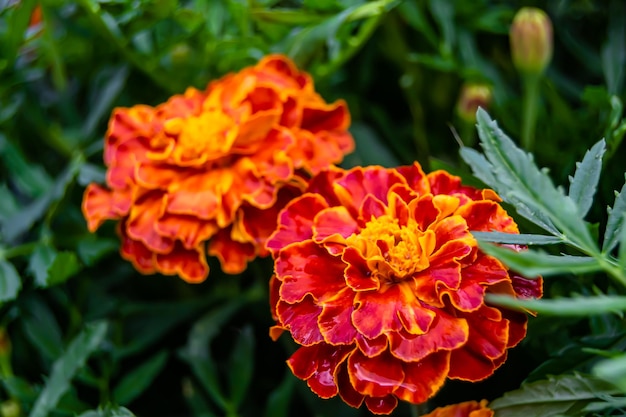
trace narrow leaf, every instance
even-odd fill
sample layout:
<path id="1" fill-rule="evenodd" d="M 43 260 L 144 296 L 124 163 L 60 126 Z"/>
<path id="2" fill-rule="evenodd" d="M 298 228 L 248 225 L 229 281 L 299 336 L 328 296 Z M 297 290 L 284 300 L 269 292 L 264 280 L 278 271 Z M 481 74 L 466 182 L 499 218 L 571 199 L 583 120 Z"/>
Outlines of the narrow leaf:
<path id="1" fill-rule="evenodd" d="M 497 125 L 484 110 L 479 109 L 477 113 L 478 129 L 479 135 L 486 159 L 490 162 L 493 182 L 487 184 L 496 190 L 503 200 L 516 206 L 520 203 L 527 207 L 527 212 L 531 214 L 542 213 L 548 217 L 551 223 L 571 242 L 590 251 L 595 251 L 596 244 L 585 224 L 582 220 L 577 207 L 571 199 L 565 196 L 562 190 L 556 188 L 546 173 L 538 169 L 531 155 L 521 150 L 514 143 Z"/>
<path id="2" fill-rule="evenodd" d="M 626 310 L 626 296 L 596 296 L 552 299 L 519 299 L 504 295 L 488 294 L 486 297 L 489 302 L 504 307 L 525 311 L 532 311 L 544 315 L 567 317 L 583 317 L 615 313 L 620 313 Z"/>
<path id="3" fill-rule="evenodd" d="M 526 250 L 518 252 L 510 249 L 479 241 L 480 248 L 489 255 L 493 256 L 514 270 L 529 278 L 537 277 L 541 275 L 554 275 L 568 273 L 578 274 L 582 273 L 593 272 L 602 270 L 602 268 L 594 258 L 579 256 L 562 255 L 558 256 L 532 250 Z"/>
<path id="4" fill-rule="evenodd" d="M 489 407 L 495 411 L 495 416 L 518 417 L 551 417 L 566 414 L 569 409 L 576 406 L 582 406 L 606 395 L 616 392 L 616 388 L 607 382 L 585 375 L 576 374 L 572 375 L 563 375 L 527 384 L 523 384 L 520 389 L 506 393 L 501 397 L 491 402 Z"/>
<path id="5" fill-rule="evenodd" d="M 20 277 L 15 268 L 11 263 L 5 260 L 0 260 L 0 302 L 6 302 L 15 299 L 20 290 L 22 285 Z"/>
<path id="6" fill-rule="evenodd" d="M 593 369 L 593 372 L 596 376 L 612 383 L 616 386 L 620 388 L 623 393 L 626 393 L 626 354 L 623 353 L 616 357 L 604 360 L 596 365 Z"/>
<path id="7" fill-rule="evenodd" d="M 51 188 L 53 181 L 43 168 L 26 160 L 18 148 L 11 143 L 4 134 L 0 134 L 0 159 L 10 174 L 17 188 L 23 193 L 31 197 L 37 197 L 42 195 Z"/>
<path id="8" fill-rule="evenodd" d="M 127 405 L 142 393 L 153 381 L 166 364 L 169 355 L 167 351 L 161 351 L 146 361 L 135 369 L 126 374 L 113 391 L 113 397 L 119 405 Z"/>
<path id="9" fill-rule="evenodd" d="M 107 330 L 107 322 L 98 322 L 85 326 L 83 331 L 74 338 L 68 347 L 65 353 L 55 361 L 52 367 L 51 373 L 44 387 L 32 408 L 29 417 L 46 417 L 54 409 L 62 395 L 67 391 L 70 386 L 70 381 L 78 370 L 84 366 L 87 359 L 98 347 L 105 337 Z"/>
<path id="10" fill-rule="evenodd" d="M 609 215 L 607 221 L 602 248 L 603 252 L 608 253 L 614 249 L 617 244 L 620 237 L 620 231 L 624 223 L 624 214 L 626 214 L 626 182 L 618 194 L 617 192 L 613 207 L 609 209 Z"/>
<path id="11" fill-rule="evenodd" d="M 563 243 L 563 239 L 553 236 L 530 234 L 517 234 L 498 232 L 481 232 L 471 231 L 473 236 L 483 242 L 526 245 L 545 245 Z"/>
<path id="12" fill-rule="evenodd" d="M 87 411 L 77 416 L 79 417 L 134 417 L 135 415 L 129 410 L 123 407 L 115 408 L 107 407 L 103 409 L 93 410 Z"/>
<path id="13" fill-rule="evenodd" d="M 205 391 L 216 404 L 224 411 L 229 409 L 228 401 L 222 392 L 216 367 L 214 361 L 209 358 L 200 358 L 191 356 L 188 352 L 181 350 L 179 353 L 179 357 L 189 364 L 193 373 L 201 384 Z"/>
<path id="14" fill-rule="evenodd" d="M 599 180 L 602 167 L 602 157 L 606 150 L 605 141 L 602 139 L 594 145 L 591 149 L 587 151 L 581 162 L 577 163 L 577 168 L 573 177 L 570 177 L 570 184 L 569 196 L 576 204 L 582 217 L 586 216 L 593 203 L 593 197 L 596 191 Z"/>
<path id="15" fill-rule="evenodd" d="M 626 213 L 624 213 L 623 216 L 619 242 L 618 263 L 625 276 L 626 274 L 626 227 L 622 226 L 626 223 Z"/>
<path id="16" fill-rule="evenodd" d="M 254 357 L 255 347 L 253 329 L 249 326 L 245 326 L 241 332 L 233 349 L 230 359 L 230 364 L 228 373 L 230 385 L 230 396 L 232 404 L 238 407 L 242 404 L 251 381 L 254 365 Z"/>
<path id="17" fill-rule="evenodd" d="M 273 391 L 269 395 L 264 416 L 265 417 L 288 417 L 289 405 L 292 395 L 294 386 L 295 378 L 291 372 L 286 372 L 283 380 L 279 386 Z"/>

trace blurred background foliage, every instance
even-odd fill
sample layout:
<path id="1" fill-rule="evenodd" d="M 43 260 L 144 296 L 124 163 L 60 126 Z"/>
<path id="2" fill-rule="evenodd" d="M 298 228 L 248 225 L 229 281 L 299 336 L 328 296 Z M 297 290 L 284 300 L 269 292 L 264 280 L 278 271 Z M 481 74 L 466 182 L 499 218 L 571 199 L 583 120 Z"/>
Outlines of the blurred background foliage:
<path id="1" fill-rule="evenodd" d="M 224 416 L 360 416 L 368 412 L 349 408 L 339 400 L 321 401 L 289 373 L 284 361 L 295 348 L 285 337 L 273 344 L 267 335 L 271 321 L 266 294 L 272 262 L 258 259 L 240 276 L 223 275 L 214 261 L 210 278 L 204 284 L 191 286 L 174 277 L 141 276 L 117 254 L 118 242 L 112 224 L 95 235 L 88 233 L 80 208 L 83 186 L 105 177 L 101 151 L 108 118 L 113 107 L 160 103 L 189 86 L 204 88 L 211 80 L 254 63 L 268 52 L 286 53 L 313 75 L 318 91 L 329 101 L 340 98 L 348 100 L 357 150 L 345 160 L 344 166 L 377 164 L 391 166 L 419 161 L 428 170 L 445 168 L 472 183 L 469 169 L 460 161 L 455 134 L 466 146 L 476 146 L 474 122 L 456 111 L 462 85 L 476 83 L 488 85 L 492 98 L 487 107 L 500 126 L 516 140 L 521 129 L 521 82 L 510 59 L 508 32 L 513 16 L 524 5 L 544 8 L 554 25 L 554 58 L 540 85 L 540 106 L 534 153 L 538 165 L 548 167 L 555 182 L 563 185 L 586 150 L 604 136 L 608 146 L 599 193 L 588 218 L 598 230 L 624 179 L 623 104 L 626 100 L 626 5 L 623 0 L 496 1 L 402 0 L 0 0 L 0 363 L 2 416 Z M 597 359 L 597 352 L 623 351 L 626 346 L 626 326 L 622 317 L 605 315 L 591 318 L 538 317 L 531 320 L 528 338 L 492 378 L 479 384 L 451 383 L 432 401 L 437 405 L 472 399 L 492 399 L 528 380 L 575 370 L 588 371 Z M 562 275 L 546 282 L 546 296 L 613 292 L 610 282 L 593 275 Z M 408 405 L 402 404 L 395 414 L 412 415 Z"/>

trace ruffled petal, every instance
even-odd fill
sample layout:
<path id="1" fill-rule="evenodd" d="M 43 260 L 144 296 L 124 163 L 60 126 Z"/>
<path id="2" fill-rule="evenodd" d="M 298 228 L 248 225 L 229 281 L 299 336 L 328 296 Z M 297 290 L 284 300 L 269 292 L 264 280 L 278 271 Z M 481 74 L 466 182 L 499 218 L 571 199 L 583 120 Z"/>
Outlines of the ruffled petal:
<path id="1" fill-rule="evenodd" d="M 394 395 L 400 399 L 413 403 L 421 403 L 433 396 L 440 390 L 444 383 L 448 374 L 450 367 L 450 352 L 446 351 L 441 351 L 431 354 L 418 362 L 412 362 L 404 363 L 403 367 L 405 377 L 394 393 Z"/>

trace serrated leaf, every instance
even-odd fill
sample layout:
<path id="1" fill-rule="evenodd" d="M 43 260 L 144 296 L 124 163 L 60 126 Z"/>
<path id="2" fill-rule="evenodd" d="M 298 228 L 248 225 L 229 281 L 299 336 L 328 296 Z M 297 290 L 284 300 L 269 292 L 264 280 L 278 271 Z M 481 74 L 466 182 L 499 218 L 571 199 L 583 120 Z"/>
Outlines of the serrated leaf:
<path id="1" fill-rule="evenodd" d="M 0 302 L 6 302 L 16 298 L 22 286 L 21 278 L 13 265 L 9 262 L 5 260 L 0 260 Z"/>
<path id="2" fill-rule="evenodd" d="M 62 395 L 67 391 L 70 386 L 70 381 L 78 370 L 84 366 L 87 359 L 99 346 L 103 340 L 106 334 L 108 326 L 106 322 L 97 322 L 85 326 L 82 332 L 77 335 L 72 341 L 63 355 L 56 360 L 53 365 L 50 376 L 32 408 L 29 417 L 46 417 L 54 409 Z"/>
<path id="3" fill-rule="evenodd" d="M 602 157 L 606 150 L 605 141 L 602 139 L 594 145 L 591 149 L 587 151 L 581 162 L 577 163 L 577 168 L 573 177 L 570 177 L 570 183 L 569 196 L 576 204 L 582 217 L 586 216 L 593 203 L 593 197 L 596 191 L 599 180 L 602 167 Z"/>
<path id="4" fill-rule="evenodd" d="M 626 296 L 596 296 L 565 298 L 551 299 L 520 299 L 505 295 L 489 294 L 486 297 L 488 302 L 505 307 L 525 311 L 531 311 L 543 315 L 566 317 L 588 317 L 586 316 L 620 313 L 626 310 Z"/>
<path id="5" fill-rule="evenodd" d="M 492 181 L 487 183 L 506 201 L 517 207 L 521 205 L 525 209 L 517 212 L 533 221 L 540 215 L 546 216 L 549 222 L 543 221 L 537 224 L 546 230 L 554 234 L 553 225 L 574 245 L 592 252 L 596 250 L 595 243 L 585 223 L 580 217 L 578 209 L 572 200 L 566 196 L 561 190 L 556 188 L 546 173 L 538 169 L 531 155 L 521 150 L 514 143 L 497 125 L 483 109 L 477 111 L 478 131 L 486 161 L 490 164 L 491 176 L 483 178 Z M 472 165 L 472 171 L 484 170 L 484 167 L 478 168 Z"/>
<path id="6" fill-rule="evenodd" d="M 253 331 L 250 326 L 246 326 L 241 331 L 232 352 L 230 359 L 230 363 L 228 375 L 230 384 L 230 395 L 231 403 L 238 408 L 242 404 L 251 381 L 254 367 L 254 347 L 255 343 Z"/>
<path id="7" fill-rule="evenodd" d="M 143 392 L 152 382 L 166 364 L 169 355 L 167 351 L 161 351 L 130 372 L 126 374 L 122 380 L 118 383 L 113 392 L 113 397 L 118 405 L 127 405 Z"/>
<path id="8" fill-rule="evenodd" d="M 561 255 L 552 255 L 533 250 L 526 250 L 518 252 L 510 249 L 479 241 L 480 248 L 489 255 L 493 256 L 514 270 L 529 278 L 568 273 L 578 274 L 599 271 L 603 269 L 600 264 L 593 258 L 581 256 Z"/>
<path id="9" fill-rule="evenodd" d="M 491 402 L 488 406 L 495 411 L 495 417 L 551 417 L 564 414 L 571 408 L 576 406 L 581 407 L 605 395 L 617 392 L 615 387 L 607 382 L 585 375 L 575 374 L 573 375 L 563 375 L 527 384 L 523 384 L 520 389 L 506 393 L 501 397 Z"/>
<path id="10" fill-rule="evenodd" d="M 605 230 L 602 248 L 604 253 L 608 253 L 614 249 L 617 244 L 620 237 L 620 231 L 624 226 L 624 214 L 626 214 L 626 182 L 618 194 L 617 192 L 613 207 L 609 210 L 609 214 Z"/>
<path id="11" fill-rule="evenodd" d="M 620 268 L 624 271 L 624 275 L 626 275 L 626 227 L 622 226 L 626 223 L 626 213 L 624 213 L 622 221 L 622 225 L 621 229 L 619 242 L 618 261 Z"/>
<path id="12" fill-rule="evenodd" d="M 598 377 L 610 382 L 619 388 L 624 393 L 626 393 L 626 354 L 621 354 L 621 355 L 608 359 L 602 361 L 593 367 L 593 373 Z"/>
<path id="13" fill-rule="evenodd" d="M 546 245 L 563 243 L 563 239 L 553 236 L 530 234 L 517 234 L 498 232 L 481 232 L 471 231 L 472 235 L 477 239 L 483 242 L 525 245 Z"/>

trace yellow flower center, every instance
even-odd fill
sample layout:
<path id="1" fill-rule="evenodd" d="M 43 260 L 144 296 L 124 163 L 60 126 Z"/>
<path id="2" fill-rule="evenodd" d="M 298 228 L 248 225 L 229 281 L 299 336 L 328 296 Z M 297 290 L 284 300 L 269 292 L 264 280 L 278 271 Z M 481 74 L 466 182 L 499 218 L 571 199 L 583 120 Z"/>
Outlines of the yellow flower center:
<path id="1" fill-rule="evenodd" d="M 237 136 L 237 130 L 232 119 L 225 114 L 219 111 L 204 112 L 197 116 L 171 119 L 165 123 L 165 131 L 171 135 L 177 136 L 177 144 L 173 156 L 181 161 L 200 160 L 204 161 L 216 159 L 228 154 Z"/>
<path id="2" fill-rule="evenodd" d="M 400 225 L 398 219 L 385 215 L 369 221 L 359 234 L 354 234 L 347 239 L 349 245 L 356 246 L 368 260 L 368 264 L 373 269 L 373 273 L 383 280 L 395 282 L 399 281 L 429 267 L 429 257 L 435 248 L 435 234 L 432 230 L 422 231 L 415 219 L 408 219 L 407 225 Z"/>

